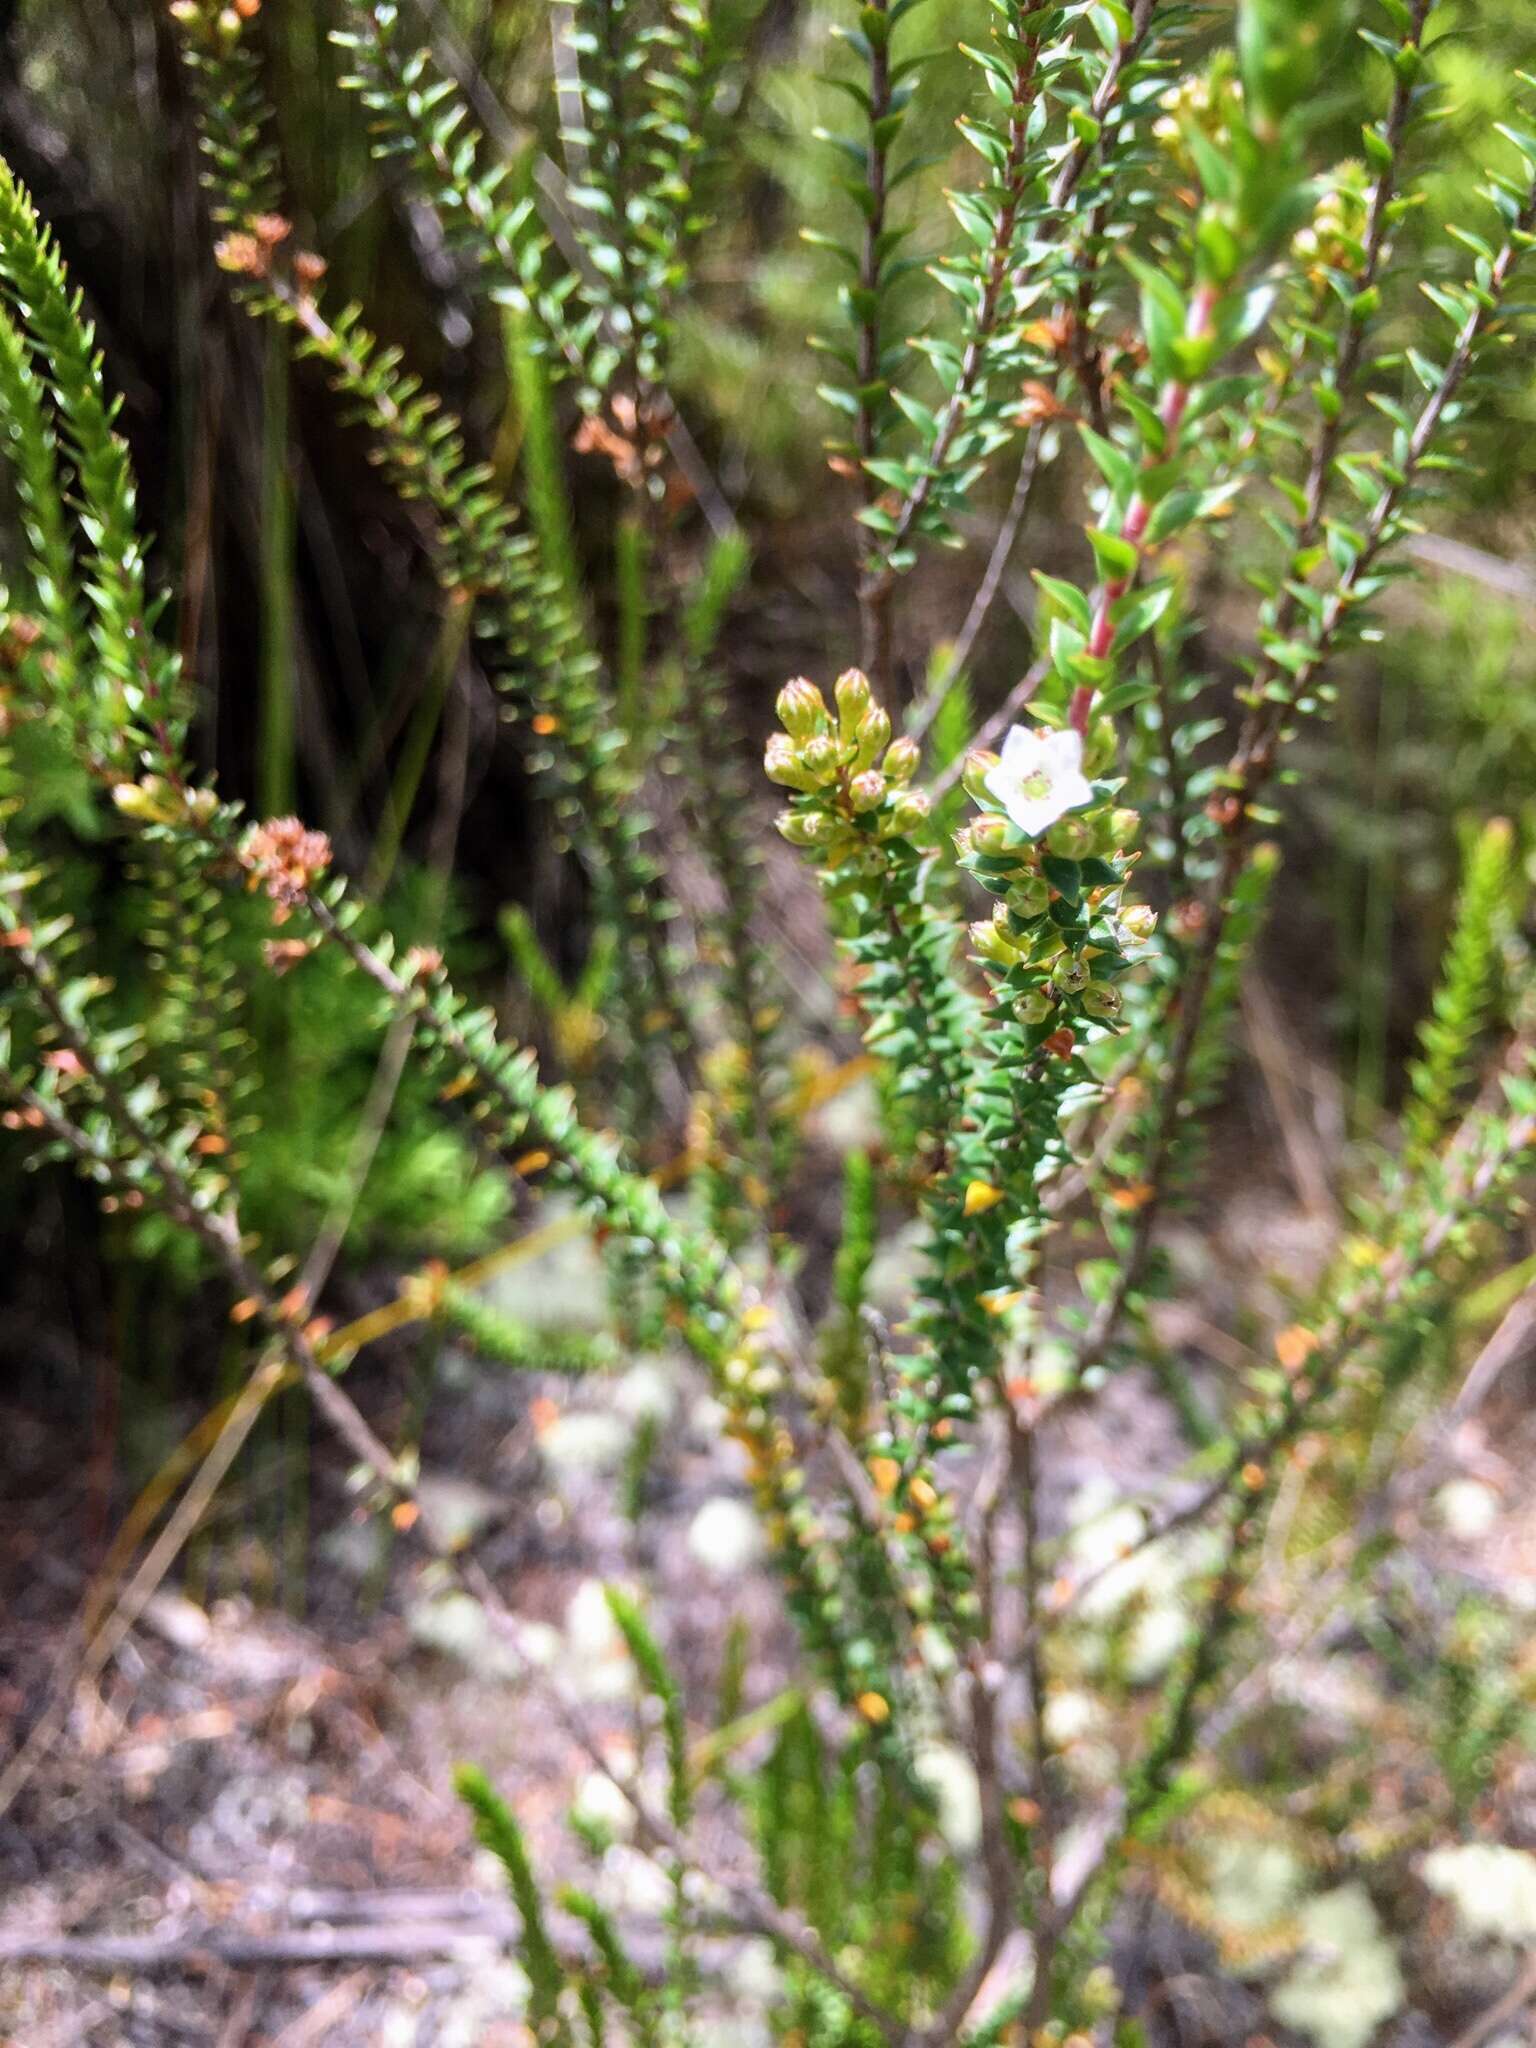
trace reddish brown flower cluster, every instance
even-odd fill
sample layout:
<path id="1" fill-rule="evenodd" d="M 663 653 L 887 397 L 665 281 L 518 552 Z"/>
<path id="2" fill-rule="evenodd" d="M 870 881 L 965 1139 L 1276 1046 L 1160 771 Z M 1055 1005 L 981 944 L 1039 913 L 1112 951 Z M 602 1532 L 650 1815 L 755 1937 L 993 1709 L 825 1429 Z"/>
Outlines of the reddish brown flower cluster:
<path id="1" fill-rule="evenodd" d="M 253 888 L 263 888 L 276 907 L 274 921 L 282 923 L 332 861 L 332 848 L 325 833 L 308 829 L 296 817 L 283 817 L 253 827 L 241 847 L 241 858 Z"/>
<path id="2" fill-rule="evenodd" d="M 262 949 L 264 962 L 272 973 L 281 978 L 308 957 L 312 950 L 313 942 L 300 939 L 273 939 L 265 942 Z"/>
<path id="3" fill-rule="evenodd" d="M 36 620 L 24 615 L 12 614 L 0 619 L 0 669 L 16 670 L 42 637 L 42 627 Z"/>
<path id="4" fill-rule="evenodd" d="M 572 448 L 579 454 L 601 454 L 610 461 L 619 480 L 633 487 L 641 486 L 648 471 L 657 467 L 663 458 L 665 438 L 671 420 L 665 404 L 649 403 L 641 407 L 628 395 L 620 392 L 609 399 L 611 422 L 598 414 L 585 415 L 572 438 Z"/>
<path id="5" fill-rule="evenodd" d="M 270 270 L 274 251 L 291 234 L 291 225 L 282 215 L 264 214 L 251 221 L 247 230 L 233 232 L 216 244 L 215 257 L 221 268 L 233 273 L 264 277 Z"/>
<path id="6" fill-rule="evenodd" d="M 1038 380 L 1027 380 L 1022 387 L 1021 404 L 1015 416 L 1016 423 L 1021 426 L 1030 427 L 1058 419 L 1070 419 L 1076 417 L 1071 407 L 1062 402 L 1049 386 Z"/>
<path id="7" fill-rule="evenodd" d="M 265 279 L 273 274 L 277 251 L 292 235 L 292 225 L 284 216 L 273 213 L 256 216 L 246 227 L 224 236 L 215 246 L 215 259 L 221 268 L 233 274 Z M 293 254 L 290 267 L 293 281 L 302 296 L 310 297 L 328 269 L 324 258 L 311 251 L 300 249 Z"/>

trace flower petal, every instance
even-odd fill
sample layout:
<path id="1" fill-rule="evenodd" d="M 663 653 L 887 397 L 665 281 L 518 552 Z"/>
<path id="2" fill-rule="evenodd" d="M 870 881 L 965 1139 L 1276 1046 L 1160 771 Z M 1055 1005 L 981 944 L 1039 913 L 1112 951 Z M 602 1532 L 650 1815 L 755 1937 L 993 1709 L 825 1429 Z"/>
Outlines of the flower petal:
<path id="1" fill-rule="evenodd" d="M 1038 765 L 1041 735 L 1036 729 L 1015 724 L 1011 727 L 1001 747 L 1001 763 L 1005 772 L 1012 776 L 1019 776 L 1029 772 Z"/>
<path id="2" fill-rule="evenodd" d="M 1073 776 L 1082 781 L 1083 739 L 1080 733 L 1071 727 L 1042 736 L 1040 743 L 1040 761 L 1054 781 L 1060 778 Z"/>

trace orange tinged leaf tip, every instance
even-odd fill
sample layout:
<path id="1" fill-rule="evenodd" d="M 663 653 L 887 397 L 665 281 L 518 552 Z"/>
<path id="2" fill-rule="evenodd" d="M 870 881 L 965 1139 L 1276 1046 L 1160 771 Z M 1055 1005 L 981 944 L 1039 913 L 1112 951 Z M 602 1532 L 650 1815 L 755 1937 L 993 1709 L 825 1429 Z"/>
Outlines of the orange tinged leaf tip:
<path id="1" fill-rule="evenodd" d="M 1276 1356 L 1284 1369 L 1289 1372 L 1298 1371 L 1319 1347 L 1319 1339 L 1316 1333 L 1299 1324 L 1294 1324 L 1278 1332 L 1274 1340 Z"/>
<path id="2" fill-rule="evenodd" d="M 900 1478 L 901 1467 L 898 1461 L 892 1458 L 880 1456 L 869 1459 L 869 1470 L 877 1490 L 882 1498 L 889 1498 L 894 1492 Z"/>

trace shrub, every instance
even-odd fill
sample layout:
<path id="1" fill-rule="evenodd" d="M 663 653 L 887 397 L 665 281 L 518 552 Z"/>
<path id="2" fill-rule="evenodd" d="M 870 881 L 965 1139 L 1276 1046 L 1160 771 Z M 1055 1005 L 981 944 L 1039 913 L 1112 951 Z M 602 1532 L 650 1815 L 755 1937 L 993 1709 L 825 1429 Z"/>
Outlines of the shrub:
<path id="1" fill-rule="evenodd" d="M 859 663 L 785 682 L 764 763 L 784 802 L 777 831 L 813 867 L 879 1089 L 879 1144 L 850 1158 L 830 1307 L 812 1329 L 784 1198 L 804 1174 L 804 1041 L 764 919 L 754 799 L 726 736 L 729 633 L 750 550 L 670 392 L 677 327 L 709 243 L 707 192 L 740 83 L 742 23 L 694 5 L 575 0 L 556 61 L 567 174 L 546 229 L 542 185 L 494 157 L 461 90 L 387 0 L 358 0 L 344 41 L 375 139 L 504 325 L 527 433 L 513 484 L 351 306 L 330 304 L 323 262 L 288 219 L 262 89 L 260 0 L 175 0 L 196 87 L 219 264 L 246 305 L 318 364 L 431 537 L 448 633 L 472 636 L 534 772 L 543 817 L 592 892 L 594 976 L 574 997 L 511 918 L 572 1082 L 550 1082 L 428 945 L 398 946 L 300 818 L 246 816 L 190 765 L 195 692 L 161 629 L 128 462 L 88 322 L 23 191 L 0 173 L 0 397 L 26 534 L 26 586 L 10 613 L 0 927 L 9 1126 L 77 1165 L 107 1207 L 165 1219 L 222 1279 L 263 1369 L 303 1380 L 384 1503 L 411 1494 L 412 1459 L 381 1442 L 337 1381 L 350 1355 L 318 1313 L 328 1262 L 269 1198 L 258 1234 L 241 1204 L 250 1120 L 282 1113 L 241 1086 L 237 1016 L 262 971 L 230 945 L 227 898 L 259 900 L 266 966 L 302 994 L 322 965 L 367 992 L 418 1093 L 434 1090 L 494 1182 L 568 1189 L 607 1244 L 623 1343 L 675 1335 L 705 1370 L 750 1479 L 804 1648 L 805 1696 L 705 1736 L 641 1605 L 611 1594 L 661 1762 L 621 1786 L 670 1888 L 660 1969 L 590 1895 L 546 1896 L 516 1818 L 476 1773 L 460 1787 L 513 1886 L 540 2039 L 698 2039 L 721 1932 L 765 1937 L 781 1969 L 777 2025 L 806 2045 L 1138 2039 L 1103 1963 L 1108 1922 L 1132 1869 L 1171 1854 L 1220 1775 L 1212 1736 L 1254 1651 L 1247 1593 L 1282 1485 L 1294 1533 L 1369 1532 L 1345 1569 L 1364 1588 L 1390 1544 L 1369 1503 L 1446 1355 L 1436 1333 L 1514 1215 L 1536 1115 L 1521 857 L 1506 823 L 1481 826 L 1398 1133 L 1359 1165 L 1335 1254 L 1218 1416 L 1164 1350 L 1151 1308 L 1171 1284 L 1157 1226 L 1198 1185 L 1248 955 L 1277 885 L 1276 802 L 1293 733 L 1325 715 L 1353 650 L 1391 628 L 1401 543 L 1434 502 L 1519 318 L 1515 278 L 1536 221 L 1536 142 L 1512 125 L 1491 136 L 1480 214 L 1394 260 L 1437 112 L 1436 20 L 1427 0 L 1382 0 L 1356 42 L 1339 0 L 1244 0 L 1230 26 L 1155 0 L 995 1 L 958 127 L 975 161 L 943 228 L 905 213 L 907 110 L 932 78 L 912 0 L 872 0 L 841 28 L 843 211 L 807 229 L 824 256 L 829 463 L 858 521 Z M 1189 1499 L 1139 1521 L 1129 1549 L 1184 1559 L 1172 1666 L 1142 1676 L 1125 1609 L 1107 1630 L 1089 1598 L 1110 1564 L 1068 1573 L 1042 1520 L 1041 1429 L 1145 1362 L 1198 1442 Z M 46 748 L 72 767 L 93 829 L 116 836 L 155 902 L 149 1013 L 123 1005 L 96 939 L 59 910 L 59 826 L 25 766 Z M 1035 660 L 982 733 L 971 733 L 967 666 L 1042 475 L 1078 507 L 1077 576 L 1035 574 Z M 911 592 L 932 556 L 982 517 L 1006 486 L 984 585 L 904 709 Z M 1060 1702 L 1088 1628 L 1135 1714 L 1096 1809 L 1064 1766 Z M 613 618 L 600 620 L 574 542 L 554 424 L 563 402 L 616 474 Z M 1197 650 L 1221 576 L 1255 593 L 1235 706 L 1202 680 Z M 483 1302 L 427 1274 L 414 1297 L 516 1365 L 531 1347 Z M 868 1299 L 876 1242 L 895 1216 L 916 1223 L 921 1263 L 898 1321 Z M 1353 62 L 1371 67 L 1357 157 L 1318 162 L 1330 78 Z M 680 815 L 713 883 L 710 909 L 687 918 L 669 898 L 661 808 Z M 1460 1725 L 1459 1785 L 1519 1722 L 1504 1694 Z M 756 1847 L 751 1877 L 699 1868 L 703 1807 Z M 652 1173 L 691 1119 L 690 1201 L 668 1201 Z M 552 1367 L 601 1368 L 607 1348 L 576 1343 Z"/>

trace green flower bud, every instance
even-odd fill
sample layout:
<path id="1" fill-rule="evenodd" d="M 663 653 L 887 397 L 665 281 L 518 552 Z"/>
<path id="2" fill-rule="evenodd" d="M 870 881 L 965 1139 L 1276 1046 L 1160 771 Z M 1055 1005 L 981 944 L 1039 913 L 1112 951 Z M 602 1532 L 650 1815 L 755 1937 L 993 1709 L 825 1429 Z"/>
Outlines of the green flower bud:
<path id="1" fill-rule="evenodd" d="M 1093 825 L 1086 819 L 1079 817 L 1065 817 L 1051 826 L 1046 837 L 1046 845 L 1052 855 L 1069 859 L 1083 859 L 1094 850 L 1096 834 Z"/>
<path id="2" fill-rule="evenodd" d="M 1110 822 L 1115 836 L 1115 844 L 1119 847 L 1133 846 L 1139 833 L 1140 823 L 1139 813 L 1133 809 L 1121 807 L 1115 809 L 1111 814 Z"/>
<path id="3" fill-rule="evenodd" d="M 1118 1017 L 1123 1009 L 1123 999 L 1118 989 L 1110 984 L 1096 983 L 1088 986 L 1082 992 L 1081 999 L 1084 1010 L 1091 1016 L 1108 1019 Z"/>
<path id="4" fill-rule="evenodd" d="M 1017 999 L 1013 1006 L 1013 1014 L 1018 1021 L 1027 1026 L 1037 1025 L 1045 1020 L 1053 1008 L 1052 1001 L 1043 989 L 1037 988 L 1028 991 Z"/>
<path id="5" fill-rule="evenodd" d="M 1000 756 L 988 750 L 972 749 L 965 757 L 962 772 L 962 787 L 975 803 L 995 802 L 986 786 L 991 771 L 1000 765 Z"/>
<path id="6" fill-rule="evenodd" d="M 1146 904 L 1133 904 L 1123 909 L 1117 921 L 1117 933 L 1124 942 L 1139 944 L 1150 940 L 1156 930 L 1157 920 L 1155 912 Z"/>
<path id="7" fill-rule="evenodd" d="M 858 721 L 855 735 L 856 751 L 853 765 L 857 771 L 869 768 L 891 743 L 891 721 L 882 706 L 871 703 Z"/>
<path id="8" fill-rule="evenodd" d="M 984 814 L 973 821 L 969 829 L 972 846 L 976 853 L 985 855 L 996 854 L 1005 848 L 1009 835 L 1008 821 L 999 814 Z"/>
<path id="9" fill-rule="evenodd" d="M 1113 1971 L 1102 1965 L 1091 1970 L 1080 1986 L 1079 1997 L 1086 2011 L 1096 2018 L 1109 2017 L 1118 2012 L 1121 2004 L 1120 1992 Z"/>
<path id="10" fill-rule="evenodd" d="M 839 749 L 837 741 L 829 734 L 823 734 L 804 742 L 800 750 L 800 758 L 804 768 L 812 778 L 812 787 L 828 783 L 835 777 L 839 764 Z"/>
<path id="11" fill-rule="evenodd" d="M 887 788 L 886 778 L 878 770 L 869 769 L 853 777 L 849 787 L 849 799 L 854 813 L 861 815 L 875 810 L 885 799 Z"/>
<path id="12" fill-rule="evenodd" d="M 903 785 L 909 782 L 917 769 L 920 759 L 920 750 L 916 741 L 904 735 L 894 740 L 886 753 L 882 770 L 892 784 Z"/>
<path id="13" fill-rule="evenodd" d="M 926 791 L 907 789 L 894 794 L 885 814 L 894 832 L 908 837 L 921 829 L 930 815 L 931 805 Z"/>
<path id="14" fill-rule="evenodd" d="M 1012 941 L 1005 928 L 994 919 L 986 919 L 969 924 L 969 935 L 976 953 L 983 959 L 1003 968 L 1014 966 L 1021 956 L 1019 950 Z"/>
<path id="15" fill-rule="evenodd" d="M 819 689 L 806 678 L 800 677 L 789 681 L 779 693 L 776 702 L 777 715 L 787 734 L 793 739 L 804 740 L 825 732 L 829 723 L 827 709 Z"/>
<path id="16" fill-rule="evenodd" d="M 838 711 L 839 735 L 846 744 L 854 739 L 861 720 L 873 702 L 871 688 L 867 677 L 859 669 L 849 669 L 839 676 L 834 686 L 834 693 Z"/>
<path id="17" fill-rule="evenodd" d="M 1122 843 L 1115 827 L 1113 812 L 1098 812 L 1094 819 L 1092 852 L 1102 858 L 1110 859 L 1122 850 Z"/>
<path id="18" fill-rule="evenodd" d="M 171 784 L 159 776 L 147 775 L 141 783 L 126 782 L 113 785 L 112 796 L 116 808 L 126 816 L 144 822 L 168 824 L 175 822 L 181 807 L 177 793 Z"/>
<path id="19" fill-rule="evenodd" d="M 1049 885 L 1041 876 L 1030 873 L 1014 881 L 1009 887 L 1008 900 L 1010 906 L 1020 917 L 1033 918 L 1042 915 L 1048 908 L 1050 897 Z"/>
<path id="20" fill-rule="evenodd" d="M 770 736 L 765 748 L 764 763 L 765 774 L 774 783 L 803 792 L 812 791 L 816 786 L 816 780 L 806 769 L 800 758 L 799 750 L 786 733 Z"/>
<path id="21" fill-rule="evenodd" d="M 1091 980 L 1091 970 L 1086 962 L 1079 957 L 1074 956 L 1060 964 L 1054 971 L 1054 979 L 1062 990 L 1070 994 L 1077 994 L 1087 989 Z"/>
<path id="22" fill-rule="evenodd" d="M 835 829 L 835 821 L 824 811 L 810 810 L 798 812 L 784 811 L 776 818 L 776 828 L 784 839 L 793 845 L 806 848 L 826 844 Z"/>
<path id="23" fill-rule="evenodd" d="M 1102 776 L 1113 766 L 1117 754 L 1118 738 L 1112 719 L 1099 717 L 1092 726 L 1084 752 L 1083 772 L 1091 779 Z"/>

